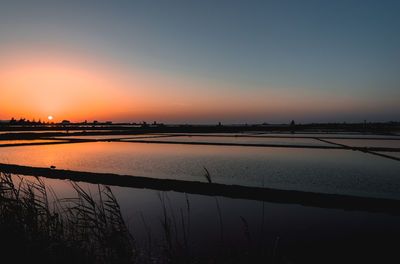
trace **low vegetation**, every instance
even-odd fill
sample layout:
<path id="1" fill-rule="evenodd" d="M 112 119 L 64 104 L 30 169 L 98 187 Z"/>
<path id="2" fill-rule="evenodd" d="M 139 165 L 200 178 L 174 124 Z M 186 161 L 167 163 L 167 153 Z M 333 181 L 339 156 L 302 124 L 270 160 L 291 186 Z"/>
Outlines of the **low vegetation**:
<path id="1" fill-rule="evenodd" d="M 190 241 L 191 213 L 189 198 L 186 194 L 186 208 L 180 210 L 176 216 L 173 211 L 171 202 L 165 193 L 159 193 L 159 197 L 162 207 L 162 214 L 160 221 L 164 237 L 160 242 L 152 238 L 150 229 L 142 214 L 142 218 L 148 237 L 148 244 L 144 248 L 142 243 L 137 243 L 129 231 L 122 217 L 118 203 L 111 190 L 108 186 L 98 185 L 97 193 L 93 195 L 74 182 L 71 183 L 77 194 L 75 198 L 67 198 L 59 199 L 51 189 L 45 186 L 43 180 L 39 177 L 32 181 L 24 178 L 0 172 L 0 252 L 5 256 L 11 257 L 13 263 L 156 263 L 246 263 L 250 261 L 257 264 L 259 259 L 268 260 L 273 260 L 272 255 L 263 248 L 254 247 L 229 249 L 222 246 L 216 255 L 206 256 L 191 255 Z M 250 235 L 247 221 L 242 217 L 244 235 L 250 242 Z M 222 232 L 223 227 L 220 207 L 216 199 L 220 219 L 221 243 L 223 239 Z M 281 263 L 279 260 L 270 263 Z"/>
<path id="2" fill-rule="evenodd" d="M 116 263 L 134 263 L 136 256 L 134 240 L 128 231 L 121 215 L 119 206 L 109 187 L 99 186 L 99 198 L 97 202 L 77 184 L 72 183 L 77 193 L 77 198 L 64 199 L 60 200 L 50 191 L 53 199 L 48 198 L 48 191 L 40 177 L 33 182 L 18 178 L 12 177 L 8 174 L 0 173 L 0 250 L 12 258 L 14 263 Z M 54 200 L 53 204 L 49 204 L 49 200 Z"/>

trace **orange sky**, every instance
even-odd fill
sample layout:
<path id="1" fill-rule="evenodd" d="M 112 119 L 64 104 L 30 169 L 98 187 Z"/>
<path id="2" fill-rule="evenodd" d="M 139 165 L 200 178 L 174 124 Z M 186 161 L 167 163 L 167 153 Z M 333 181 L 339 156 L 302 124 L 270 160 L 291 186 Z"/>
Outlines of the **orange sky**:
<path id="1" fill-rule="evenodd" d="M 96 60 L 90 58 L 61 55 L 56 53 L 46 54 L 24 53 L 10 53 L 0 61 L 0 119 L 21 118 L 46 120 L 49 115 L 53 115 L 55 123 L 65 119 L 74 122 L 80 122 L 86 120 L 137 122 L 145 121 L 178 122 L 188 123 L 199 120 L 224 121 L 232 117 L 238 120 L 247 120 L 249 116 L 255 116 L 267 122 L 269 117 L 282 118 L 290 114 L 311 113 L 318 111 L 337 111 L 337 104 L 331 100 L 317 99 L 319 93 L 309 94 L 284 93 L 284 89 L 266 89 L 262 94 L 254 95 L 249 84 L 249 90 L 238 89 L 237 85 L 208 79 L 183 78 L 172 74 L 141 69 L 124 69 L 109 62 Z M 342 98 L 340 104 L 343 111 L 357 107 L 352 100 Z"/>
<path id="2" fill-rule="evenodd" d="M 12 117 L 45 120 L 51 115 L 56 123 L 65 119 L 73 122 L 88 121 L 191 123 L 287 123 L 294 119 L 299 122 L 335 122 L 390 121 L 398 120 L 400 111 L 399 34 L 398 3 L 360 4 L 336 3 L 330 8 L 324 2 L 307 5 L 297 3 L 272 5 L 265 1 L 252 5 L 244 4 L 234 5 L 212 1 L 186 1 L 178 4 L 126 1 L 122 4 L 111 0 L 100 4 L 95 1 L 26 1 L 1 1 L 0 14 L 0 120 L 8 120 Z"/>
<path id="3" fill-rule="evenodd" d="M 38 119 L 46 120 L 48 115 L 53 115 L 56 122 L 66 119 L 76 122 L 86 120 L 112 120 L 116 119 L 134 121 L 150 118 L 172 119 L 181 117 L 190 119 L 191 116 L 223 115 L 235 111 L 246 111 L 248 104 L 253 104 L 255 100 L 244 101 L 231 95 L 218 95 L 208 91 L 207 95 L 198 92 L 205 83 L 196 83 L 161 74 L 129 69 L 130 73 L 112 70 L 103 63 L 97 63 L 92 61 L 54 54 L 50 56 L 29 54 L 19 55 L 8 56 L 0 63 L 0 91 L 1 119 L 17 118 Z"/>
<path id="4" fill-rule="evenodd" d="M 120 90 L 116 88 L 120 85 L 118 80 L 113 76 L 92 65 L 88 66 L 84 62 L 60 56 L 56 58 L 38 58 L 34 56 L 27 57 L 19 56 L 14 57 L 10 56 L 6 61 L 3 60 L 0 66 L 0 87 L 2 95 L 0 99 L 2 111 L 2 118 L 14 117 L 37 118 L 45 119 L 49 115 L 53 115 L 56 121 L 63 119 L 68 119 L 75 120 L 85 118 L 93 118 L 104 115 L 104 113 L 118 111 L 118 107 L 111 107 L 112 101 L 118 101 L 118 106 L 128 109 L 128 102 L 124 97 Z"/>

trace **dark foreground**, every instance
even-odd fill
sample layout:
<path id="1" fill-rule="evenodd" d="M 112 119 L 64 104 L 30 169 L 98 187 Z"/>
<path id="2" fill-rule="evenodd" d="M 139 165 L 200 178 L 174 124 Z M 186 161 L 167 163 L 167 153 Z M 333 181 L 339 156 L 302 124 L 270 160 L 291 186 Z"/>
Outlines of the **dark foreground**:
<path id="1" fill-rule="evenodd" d="M 201 182 L 150 178 L 126 175 L 72 171 L 7 164 L 0 164 L 0 252 L 5 256 L 12 256 L 14 263 L 38 262 L 43 263 L 396 263 L 400 262 L 398 247 L 400 243 L 400 228 L 391 224 L 400 214 L 400 200 L 315 193 L 221 184 L 214 183 L 210 177 Z M 359 213 L 358 222 L 344 223 L 333 212 L 331 221 L 322 225 L 332 234 L 328 239 L 307 223 L 307 218 L 302 215 L 306 210 L 300 210 L 288 220 L 286 214 L 266 214 L 265 219 L 279 218 L 281 222 L 291 221 L 296 223 L 293 233 L 284 237 L 271 233 L 255 236 L 249 219 L 241 218 L 240 232 L 243 241 L 239 243 L 233 240 L 209 241 L 201 245 L 201 254 L 192 250 L 187 240 L 187 233 L 178 234 L 177 230 L 189 230 L 190 223 L 182 211 L 174 216 L 163 194 L 170 192 L 214 198 L 218 211 L 214 216 L 221 226 L 225 224 L 221 216 L 219 201 L 224 197 L 238 201 L 255 201 L 283 205 L 277 210 L 293 205 L 305 208 L 320 208 L 333 211 Z M 330 140 L 320 133 L 341 133 L 348 132 L 366 135 L 385 135 L 398 136 L 399 128 L 397 123 L 371 125 L 361 124 L 346 125 L 342 124 L 279 126 L 148 126 L 112 126 L 100 125 L 83 127 L 79 125 L 38 127 L 33 132 L 31 126 L 2 127 L 8 131 L 0 135 L 0 139 L 49 139 L 56 136 L 75 135 L 132 135 L 150 133 L 225 133 L 251 131 L 256 134 L 260 132 L 283 133 L 319 133 L 318 140 Z M 153 243 L 153 247 L 146 247 L 128 228 L 122 216 L 119 204 L 108 186 L 120 186 L 135 189 L 156 190 L 160 192 L 161 217 L 157 223 L 162 231 L 161 243 Z M 71 182 L 78 197 L 58 199 L 56 194 L 44 185 L 44 177 Z M 376 151 L 400 151 L 395 148 L 364 148 L 341 145 L 334 148 L 355 150 L 377 155 Z M 43 144 L 67 144 L 92 141 L 71 139 L 48 143 L 29 143 L 3 144 L 3 147 Z M 98 188 L 96 194 L 85 191 L 77 182 L 90 183 Z M 30 175 L 37 178 L 28 182 L 25 177 L 16 175 Z M 206 229 L 197 231 L 206 235 L 216 230 Z M 391 220 L 374 222 L 370 216 Z M 218 144 L 191 142 L 187 144 Z M 170 140 L 169 144 L 184 144 Z M 382 155 L 387 158 L 399 160 L 395 157 Z M 373 231 L 358 227 L 372 227 Z M 147 143 L 158 143 L 153 140 Z M 254 147 L 270 147 L 264 145 Z"/>
<path id="2" fill-rule="evenodd" d="M 44 263 L 377 263 L 396 262 L 400 259 L 397 250 L 399 244 L 400 230 L 390 233 L 386 232 L 378 233 L 358 234 L 349 239 L 345 231 L 339 226 L 332 226 L 332 232 L 339 233 L 329 240 L 311 233 L 309 238 L 301 237 L 287 241 L 280 241 L 280 237 L 275 237 L 272 241 L 264 243 L 250 235 L 248 222 L 243 217 L 243 237 L 246 242 L 237 246 L 228 241 L 220 244 L 218 249 L 214 249 L 203 255 L 193 254 L 185 239 L 174 234 L 177 222 L 183 224 L 180 228 L 185 229 L 185 221 L 179 222 L 172 221 L 170 210 L 164 198 L 160 198 L 164 217 L 159 221 L 165 236 L 161 243 L 151 248 L 142 247 L 128 229 L 122 217 L 119 205 L 110 188 L 103 185 L 98 185 L 98 194 L 89 193 L 82 188 L 75 181 L 71 183 L 77 194 L 77 198 L 58 199 L 56 194 L 45 186 L 41 176 L 29 182 L 22 177 L 11 176 L 8 172 L 35 175 L 42 174 L 46 177 L 112 184 L 122 180 L 116 175 L 98 174 L 8 165 L 1 165 L 0 171 L 9 171 L 0 175 L 0 249 L 3 254 L 13 255 L 13 263 L 39 262 Z M 366 210 L 379 211 L 385 214 L 398 214 L 398 200 L 360 198 L 349 196 L 336 196 L 308 193 L 267 190 L 257 195 L 240 193 L 257 192 L 257 188 L 249 190 L 238 189 L 211 183 L 195 183 L 202 195 L 238 195 L 238 198 L 261 198 L 268 201 L 283 203 L 296 203 L 295 199 L 302 199 L 306 196 L 313 205 L 360 211 Z M 124 176 L 118 176 L 128 178 L 129 187 L 181 191 L 179 186 L 186 187 L 187 183 L 164 180 L 151 180 L 147 178 Z M 390 226 L 377 227 L 383 231 Z"/>

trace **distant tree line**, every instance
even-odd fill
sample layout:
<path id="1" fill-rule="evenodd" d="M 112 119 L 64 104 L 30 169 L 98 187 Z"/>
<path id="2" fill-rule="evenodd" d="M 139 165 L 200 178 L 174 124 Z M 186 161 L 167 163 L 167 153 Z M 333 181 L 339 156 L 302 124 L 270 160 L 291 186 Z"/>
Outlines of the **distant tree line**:
<path id="1" fill-rule="evenodd" d="M 32 121 L 28 119 L 22 118 L 21 118 L 18 120 L 16 120 L 13 116 L 9 122 L 10 125 L 35 125 L 48 124 L 49 122 L 40 121 L 42 120 L 40 119 L 39 118 L 37 122 L 34 118 Z"/>

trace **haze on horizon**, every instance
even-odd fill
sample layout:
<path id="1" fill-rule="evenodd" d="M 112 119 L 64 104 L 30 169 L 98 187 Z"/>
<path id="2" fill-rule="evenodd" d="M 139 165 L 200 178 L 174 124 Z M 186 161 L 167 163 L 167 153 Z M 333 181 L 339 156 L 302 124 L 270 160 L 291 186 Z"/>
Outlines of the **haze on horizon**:
<path id="1" fill-rule="evenodd" d="M 158 1 L 38 1 L 3 0 L 0 9 L 0 120 L 23 117 L 46 120 L 51 114 L 56 122 L 66 119 L 76 122 L 92 120 L 123 122 L 155 121 L 169 123 L 229 123 L 288 122 L 293 119 L 300 122 L 323 122 L 400 121 L 400 1 L 331 1 Z"/>

